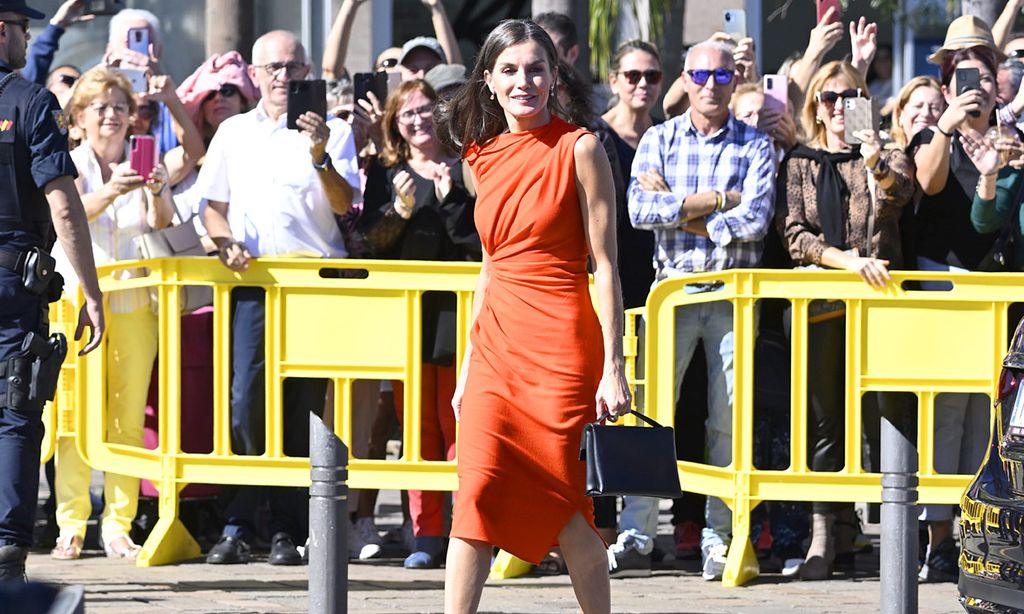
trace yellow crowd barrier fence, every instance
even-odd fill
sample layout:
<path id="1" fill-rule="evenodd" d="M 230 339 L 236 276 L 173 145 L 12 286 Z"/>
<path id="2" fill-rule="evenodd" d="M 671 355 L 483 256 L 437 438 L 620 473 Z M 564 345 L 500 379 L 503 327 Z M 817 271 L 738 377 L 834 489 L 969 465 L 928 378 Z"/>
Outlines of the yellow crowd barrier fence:
<path id="1" fill-rule="evenodd" d="M 280 401 L 283 381 L 290 377 L 326 378 L 334 383 L 334 429 L 344 441 L 352 441 L 352 383 L 358 380 L 404 381 L 403 455 L 397 460 L 350 459 L 348 484 L 352 488 L 455 490 L 455 463 L 422 460 L 420 434 L 421 299 L 426 292 L 452 292 L 457 298 L 457 355 L 461 357 L 467 338 L 479 265 L 464 263 L 289 259 L 257 259 L 242 275 L 231 272 L 214 259 L 147 260 L 148 276 L 115 280 L 115 272 L 140 266 L 138 261 L 100 267 L 103 292 L 145 287 L 155 291 L 159 308 L 159 441 L 155 450 L 106 442 L 106 360 L 101 350 L 79 359 L 70 353 L 55 404 L 50 405 L 43 459 L 52 454 L 55 436 L 75 436 L 80 453 L 93 468 L 149 479 L 159 488 L 159 521 L 137 559 L 140 566 L 166 564 L 199 555 L 199 547 L 178 519 L 179 493 L 189 483 L 300 486 L 309 485 L 309 460 L 283 455 Z M 735 354 L 732 463 L 725 467 L 679 462 L 684 489 L 722 498 L 732 510 L 735 536 L 723 583 L 738 586 L 751 578 L 757 562 L 748 540 L 751 510 L 761 501 L 880 501 L 880 475 L 862 470 L 860 397 L 866 392 L 909 391 L 919 398 L 920 500 L 924 503 L 957 503 L 968 476 L 936 474 L 932 467 L 932 406 L 935 395 L 945 392 L 993 393 L 1006 343 L 1007 307 L 1016 300 L 1024 275 L 897 273 L 884 291 L 873 290 L 853 275 L 839 272 L 738 270 L 665 281 L 653 288 L 646 308 L 627 312 L 624 348 L 631 380 L 644 400 L 643 411 L 664 424 L 674 424 L 675 397 L 673 331 L 676 309 L 701 302 L 728 301 L 733 307 Z M 807 469 L 807 304 L 822 297 L 846 302 L 846 360 L 845 468 L 832 474 Z M 753 377 L 757 303 L 766 298 L 788 299 L 792 306 L 791 433 L 790 466 L 784 470 L 757 469 L 753 457 Z M 260 457 L 232 454 L 230 436 L 230 295 L 234 287 L 260 287 L 266 291 L 266 450 Z M 211 286 L 214 292 L 213 452 L 208 454 L 183 453 L 181 410 L 181 324 L 177 307 L 185 286 Z M 903 289 L 905 281 L 944 280 L 954 284 L 949 292 L 928 292 Z M 73 332 L 74 310 L 69 301 L 58 304 L 58 321 Z M 717 292 L 688 293 L 687 283 L 722 282 Z M 646 366 L 640 374 L 635 367 L 641 355 Z M 637 326 L 641 315 L 646 321 L 646 335 Z"/>
<path id="2" fill-rule="evenodd" d="M 884 290 L 873 290 L 857 276 L 842 272 L 771 270 L 734 270 L 665 281 L 657 285 L 648 298 L 645 343 L 646 379 L 638 378 L 647 398 L 645 412 L 664 424 L 673 424 L 678 383 L 673 376 L 675 310 L 705 302 L 726 301 L 732 305 L 735 349 L 732 460 L 725 468 L 692 462 L 679 462 L 683 489 L 721 498 L 732 510 L 734 536 L 722 582 L 728 586 L 741 585 L 757 574 L 757 559 L 748 538 L 752 511 L 762 500 L 876 502 L 881 500 L 880 474 L 863 470 L 861 398 L 868 392 L 911 392 L 918 398 L 919 502 L 957 504 L 970 476 L 939 474 L 934 471 L 933 406 L 936 395 L 944 393 L 982 393 L 994 398 L 1002 358 L 1007 346 L 1007 309 L 1020 298 L 1024 276 L 1009 274 L 896 273 Z M 839 472 L 816 472 L 808 469 L 807 341 L 809 333 L 808 304 L 817 298 L 845 301 L 845 465 Z M 758 469 L 754 462 L 754 357 L 758 301 L 771 298 L 786 299 L 792 306 L 791 363 L 790 467 L 783 470 Z M 952 284 L 948 291 L 910 290 L 917 281 L 946 281 Z M 722 284 L 719 290 L 693 293 L 688 284 Z"/>

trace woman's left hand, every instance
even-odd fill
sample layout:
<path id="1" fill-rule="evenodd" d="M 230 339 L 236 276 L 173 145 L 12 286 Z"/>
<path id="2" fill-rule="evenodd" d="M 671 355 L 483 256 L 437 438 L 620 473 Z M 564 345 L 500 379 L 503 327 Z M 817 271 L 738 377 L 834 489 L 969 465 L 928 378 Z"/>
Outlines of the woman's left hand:
<path id="1" fill-rule="evenodd" d="M 438 201 L 443 201 L 452 189 L 453 183 L 451 175 L 451 167 L 447 164 L 441 163 L 436 165 L 433 180 L 435 192 Z"/>
<path id="2" fill-rule="evenodd" d="M 606 367 L 599 384 L 595 398 L 597 418 L 600 419 L 605 416 L 615 419 L 629 412 L 631 408 L 632 398 L 623 368 L 619 367 Z"/>
<path id="3" fill-rule="evenodd" d="M 161 163 L 155 166 L 146 181 L 146 187 L 153 195 L 159 195 L 167 185 L 169 174 L 165 165 Z"/>
<path id="4" fill-rule="evenodd" d="M 996 145 L 983 135 L 972 129 L 962 131 L 960 140 L 965 151 L 981 175 L 993 175 L 999 171 L 1000 163 L 1000 156 Z"/>
<path id="5" fill-rule="evenodd" d="M 855 132 L 853 136 L 861 142 L 860 148 L 860 152 L 865 162 L 877 158 L 881 150 L 881 144 L 877 132 L 873 130 L 860 130 Z"/>

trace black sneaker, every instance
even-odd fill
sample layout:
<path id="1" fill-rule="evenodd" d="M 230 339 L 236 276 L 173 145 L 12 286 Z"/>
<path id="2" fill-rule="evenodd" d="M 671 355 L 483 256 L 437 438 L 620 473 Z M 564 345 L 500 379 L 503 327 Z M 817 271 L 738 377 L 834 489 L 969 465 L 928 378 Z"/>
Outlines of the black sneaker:
<path id="1" fill-rule="evenodd" d="M 28 549 L 23 547 L 12 545 L 0 546 L 0 584 L 9 583 L 22 583 L 26 581 L 25 572 L 25 563 L 28 553 Z"/>
<path id="2" fill-rule="evenodd" d="M 929 546 L 925 563 L 919 573 L 919 581 L 923 583 L 957 582 L 959 573 L 958 562 L 958 552 L 953 539 L 949 537 L 936 546 Z"/>
<path id="3" fill-rule="evenodd" d="M 645 555 L 640 553 L 638 550 L 632 547 L 628 547 L 619 552 L 613 552 L 609 559 L 610 564 L 609 577 L 614 578 L 647 577 L 651 576 L 652 564 L 652 558 L 650 554 Z"/>
<path id="4" fill-rule="evenodd" d="M 207 554 L 206 559 L 207 564 L 241 564 L 248 563 L 250 559 L 250 546 L 243 539 L 232 536 L 222 536 Z"/>
<path id="5" fill-rule="evenodd" d="M 269 564 L 274 565 L 300 565 L 302 562 L 302 556 L 298 551 L 290 535 L 283 532 L 278 532 L 272 537 L 270 553 L 268 559 Z"/>

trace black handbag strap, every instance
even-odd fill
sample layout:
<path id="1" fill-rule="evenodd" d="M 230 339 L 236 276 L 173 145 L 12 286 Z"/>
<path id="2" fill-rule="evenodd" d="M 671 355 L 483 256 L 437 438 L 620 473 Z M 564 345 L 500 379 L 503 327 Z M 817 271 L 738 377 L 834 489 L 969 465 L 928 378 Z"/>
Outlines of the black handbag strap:
<path id="1" fill-rule="evenodd" d="M 631 409 L 629 413 L 642 421 L 646 423 L 650 426 L 657 428 L 664 428 L 660 424 L 651 418 Z M 603 422 L 604 420 L 609 418 L 609 414 L 605 414 L 597 420 L 597 423 Z"/>

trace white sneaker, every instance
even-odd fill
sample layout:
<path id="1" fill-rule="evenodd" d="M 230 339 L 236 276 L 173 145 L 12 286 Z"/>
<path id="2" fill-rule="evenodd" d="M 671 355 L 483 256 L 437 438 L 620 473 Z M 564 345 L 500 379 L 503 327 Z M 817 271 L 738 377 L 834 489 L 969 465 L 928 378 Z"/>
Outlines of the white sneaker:
<path id="1" fill-rule="evenodd" d="M 373 518 L 369 517 L 360 518 L 350 527 L 349 540 L 349 546 L 350 558 L 356 558 L 360 560 L 367 560 L 372 559 L 380 555 L 382 551 L 382 541 L 375 526 Z"/>
<path id="2" fill-rule="evenodd" d="M 710 546 L 702 550 L 703 557 L 702 576 L 704 580 L 712 581 L 721 579 L 725 568 L 728 548 L 725 544 L 719 543 Z"/>

